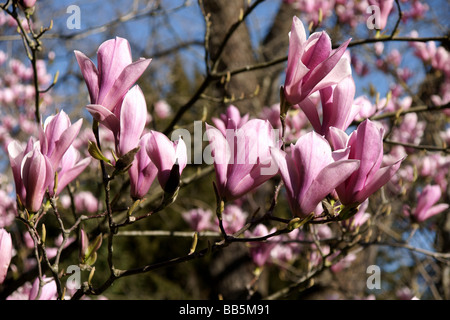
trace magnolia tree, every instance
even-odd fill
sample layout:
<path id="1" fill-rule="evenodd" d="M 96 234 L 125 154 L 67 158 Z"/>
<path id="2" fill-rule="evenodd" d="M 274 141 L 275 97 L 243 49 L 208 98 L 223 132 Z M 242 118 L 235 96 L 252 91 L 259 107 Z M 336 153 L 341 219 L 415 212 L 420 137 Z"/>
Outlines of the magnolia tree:
<path id="1" fill-rule="evenodd" d="M 127 12 L 101 2 L 102 13 L 113 8 L 118 16 L 99 25 L 92 21 L 92 7 L 82 4 L 65 7 L 46 1 L 7 1 L 1 5 L 2 50 L 0 56 L 2 77 L 0 82 L 2 163 L 0 214 L 0 296 L 4 299 L 156 299 L 160 298 L 231 299 L 450 299 L 449 156 L 450 59 L 448 29 L 438 17 L 450 9 L 445 1 L 394 0 L 316 1 L 199 1 L 195 3 L 179 1 L 129 1 L 119 5 L 132 10 Z M 167 42 L 169 46 L 150 45 L 146 42 Z M 128 32 L 125 23 L 135 23 Z"/>

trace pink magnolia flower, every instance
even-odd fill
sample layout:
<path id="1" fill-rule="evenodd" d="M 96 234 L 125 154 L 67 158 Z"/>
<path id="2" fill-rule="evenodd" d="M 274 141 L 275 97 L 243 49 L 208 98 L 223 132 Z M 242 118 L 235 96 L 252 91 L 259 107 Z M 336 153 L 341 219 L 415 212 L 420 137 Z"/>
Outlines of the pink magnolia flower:
<path id="1" fill-rule="evenodd" d="M 11 236 L 5 229 L 1 228 L 0 229 L 0 283 L 1 285 L 4 281 L 11 261 L 13 248 L 12 245 L 12 240 Z"/>
<path id="2" fill-rule="evenodd" d="M 147 154 L 158 170 L 157 176 L 160 184 L 164 191 L 167 187 L 171 189 L 173 188 L 172 182 L 179 182 L 179 178 L 187 163 L 187 150 L 184 141 L 180 137 L 176 142 L 172 142 L 169 138 L 162 133 L 152 130 L 150 132 L 150 136 L 146 145 Z M 178 174 L 178 181 L 172 181 L 171 178 L 173 174 Z"/>
<path id="3" fill-rule="evenodd" d="M 161 119 L 165 119 L 171 115 L 172 111 L 172 109 L 170 105 L 164 100 L 158 100 L 154 105 L 154 110 L 157 117 Z"/>
<path id="4" fill-rule="evenodd" d="M 225 230 L 228 234 L 233 234 L 240 230 L 245 224 L 248 214 L 248 213 L 243 211 L 242 208 L 236 205 L 231 204 L 226 206 L 225 206 L 224 210 L 222 214 L 223 225 Z M 217 219 L 216 220 L 218 223 Z"/>
<path id="5" fill-rule="evenodd" d="M 226 136 L 226 129 L 239 129 L 247 122 L 249 118 L 249 114 L 245 114 L 244 116 L 241 116 L 240 111 L 234 105 L 230 105 L 226 110 L 226 113 L 220 114 L 219 118 L 213 117 L 211 119 L 217 129 L 218 129 Z"/>
<path id="6" fill-rule="evenodd" d="M 36 1 L 37 0 L 20 0 L 19 2 L 22 7 L 27 8 L 31 8 L 35 5 Z"/>
<path id="7" fill-rule="evenodd" d="M 421 193 L 419 194 L 417 202 L 417 206 L 411 211 L 407 206 L 404 211 L 406 215 L 411 217 L 415 222 L 419 223 L 423 222 L 431 217 L 440 213 L 449 208 L 449 204 L 436 204 L 440 199 L 442 194 L 440 186 L 436 185 L 428 185 L 423 188 Z"/>
<path id="8" fill-rule="evenodd" d="M 26 192 L 25 188 L 23 184 L 22 175 L 22 163 L 24 156 L 30 152 L 33 148 L 34 141 L 31 137 L 24 149 L 18 142 L 13 140 L 9 143 L 7 148 L 11 167 L 15 184 L 16 192 L 20 200 L 24 203 L 26 196 Z"/>
<path id="9" fill-rule="evenodd" d="M 346 205 L 355 204 L 360 204 L 389 181 L 398 170 L 403 159 L 402 157 L 392 164 L 381 167 L 383 158 L 383 141 L 384 129 L 379 127 L 373 122 L 365 119 L 349 137 L 341 130 L 334 128 L 330 128 L 330 135 L 332 143 L 336 150 L 349 147 L 349 153 L 343 157 L 350 159 L 356 159 L 360 161 L 360 167 L 347 179 L 336 188 L 337 193 L 342 204 Z"/>
<path id="10" fill-rule="evenodd" d="M 60 164 L 61 159 L 72 144 L 77 136 L 81 128 L 83 120 L 79 119 L 76 123 L 72 124 L 68 115 L 64 111 L 60 111 L 57 115 L 47 117 L 44 123 L 43 129 L 41 129 L 39 138 L 40 142 L 40 150 L 49 160 L 56 171 Z"/>
<path id="11" fill-rule="evenodd" d="M 239 198 L 245 194 L 256 188 L 274 176 L 277 172 L 271 165 L 270 147 L 275 147 L 278 143 L 278 135 L 267 120 L 253 119 L 244 124 L 241 128 L 228 129 L 225 136 L 221 131 L 214 127 L 206 124 L 206 132 L 210 145 L 212 159 L 214 163 L 217 187 L 222 200 L 227 201 L 231 201 Z"/>
<path id="12" fill-rule="evenodd" d="M 289 39 L 289 48 L 286 75 L 284 87 L 284 95 L 288 102 L 293 105 L 298 104 L 312 93 L 329 86 L 338 83 L 343 79 L 351 74 L 350 60 L 343 56 L 350 39 L 344 43 L 336 50 L 332 50 L 331 40 L 326 32 L 314 32 L 307 40 L 304 27 L 301 21 L 296 17 L 294 17 Z"/>
<path id="13" fill-rule="evenodd" d="M 130 194 L 133 199 L 140 199 L 144 197 L 148 192 L 158 172 L 158 170 L 154 163 L 151 160 L 147 152 L 146 147 L 149 142 L 152 134 L 148 133 L 143 135 L 138 144 L 140 148 L 136 155 L 132 165 L 128 171 L 129 176 L 130 180 Z"/>
<path id="14" fill-rule="evenodd" d="M 41 280 L 44 281 L 44 285 L 42 287 L 39 293 L 40 282 L 39 278 L 36 278 L 36 279 L 33 283 L 31 290 L 30 290 L 28 299 L 31 300 L 56 300 L 57 296 L 57 288 L 56 283 L 54 279 L 50 279 L 45 276 Z"/>
<path id="15" fill-rule="evenodd" d="M 54 187 L 54 181 L 50 184 L 49 189 L 49 193 L 51 196 L 55 195 L 60 194 L 65 187 L 82 173 L 90 163 L 91 159 L 88 157 L 81 159 L 80 152 L 71 145 L 65 153 L 62 158 L 59 164 L 57 172 L 57 178 L 56 193 Z"/>
<path id="16" fill-rule="evenodd" d="M 112 112 L 117 104 L 118 105 L 126 93 L 143 73 L 151 62 L 151 59 L 142 58 L 132 63 L 132 57 L 129 42 L 125 39 L 117 37 L 114 39 L 108 40 L 102 43 L 97 52 L 98 69 L 94 64 L 86 55 L 79 51 L 75 51 L 75 55 L 88 89 L 90 97 L 91 104 L 100 105 Z"/>
<path id="17" fill-rule="evenodd" d="M 213 215 L 212 211 L 208 209 L 199 208 L 195 208 L 182 213 L 182 217 L 189 225 L 192 230 L 199 232 L 207 230 L 215 230 L 212 220 Z"/>
<path id="18" fill-rule="evenodd" d="M 102 105 L 98 105 L 91 104 L 87 106 L 88 111 L 93 115 L 94 119 L 98 121 L 113 132 L 115 138 L 116 150 L 119 156 L 122 156 L 136 147 L 143 132 L 146 124 L 147 116 L 147 108 L 145 98 L 139 86 L 136 85 L 127 92 L 121 104 L 112 112 Z"/>
<path id="19" fill-rule="evenodd" d="M 275 242 L 251 242 L 249 246 L 249 253 L 254 263 L 259 267 L 263 266 L 270 261 L 271 255 L 272 250 L 276 247 L 277 243 Z M 266 226 L 262 224 L 258 224 L 251 232 L 247 232 L 247 237 L 251 237 L 256 238 L 265 236 L 275 231 L 274 229 L 269 231 Z M 273 237 L 272 240 L 277 237 Z"/>
<path id="20" fill-rule="evenodd" d="M 315 132 L 309 132 L 298 139 L 295 145 L 291 145 L 290 154 L 274 148 L 271 149 L 273 158 L 277 164 L 286 189 L 288 201 L 293 214 L 300 217 L 305 217 L 314 211 L 320 202 L 355 171 L 358 169 L 359 161 L 355 160 L 344 160 L 334 161 L 331 148 L 328 142 L 321 136 Z"/>
<path id="21" fill-rule="evenodd" d="M 327 136 L 328 134 L 329 127 L 335 127 L 345 131 L 352 122 L 360 110 L 360 105 L 354 104 L 355 86 L 352 76 L 348 76 L 336 85 L 327 87 L 320 90 L 320 94 L 322 105 L 322 121 L 320 121 L 319 112 L 314 102 L 312 102 L 308 97 L 298 104 L 308 118 L 315 131 L 321 135 Z"/>
<path id="22" fill-rule="evenodd" d="M 36 212 L 40 209 L 43 199 L 48 188 L 54 182 L 54 170 L 50 161 L 41 152 L 37 143 L 33 146 L 31 151 L 27 151 L 30 147 L 30 142 L 24 151 L 17 142 L 14 141 L 8 145 L 8 151 L 10 159 L 10 162 L 16 184 L 16 191 L 23 205 L 31 212 Z"/>
<path id="23" fill-rule="evenodd" d="M 372 6 L 376 6 L 380 9 L 379 14 L 380 12 L 379 16 L 375 21 L 375 28 L 381 30 L 383 30 L 386 26 L 389 15 L 391 12 L 393 7 L 394 1 L 395 0 L 368 0 L 369 4 Z"/>
<path id="24" fill-rule="evenodd" d="M 43 128 L 40 128 L 40 149 L 43 155 L 49 160 L 52 165 L 53 169 L 57 174 L 57 182 L 56 190 L 54 190 L 54 181 L 50 184 L 49 189 L 50 195 L 58 194 L 86 168 L 90 162 L 90 158 L 85 158 L 80 161 L 80 153 L 72 146 L 80 131 L 82 123 L 82 118 L 72 125 L 69 117 L 63 110 L 57 114 L 46 118 Z"/>

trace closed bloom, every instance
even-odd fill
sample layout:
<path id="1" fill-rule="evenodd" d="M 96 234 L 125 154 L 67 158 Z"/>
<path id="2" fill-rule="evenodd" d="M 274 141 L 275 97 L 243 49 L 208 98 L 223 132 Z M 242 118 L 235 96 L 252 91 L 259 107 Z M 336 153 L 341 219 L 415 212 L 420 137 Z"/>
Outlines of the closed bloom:
<path id="1" fill-rule="evenodd" d="M 13 141 L 9 143 L 7 148 L 11 167 L 15 183 L 16 194 L 17 194 L 22 203 L 24 203 L 26 198 L 26 192 L 25 188 L 23 184 L 22 175 L 22 163 L 24 156 L 30 152 L 33 149 L 34 141 L 31 137 L 24 149 L 17 141 Z"/>
<path id="2" fill-rule="evenodd" d="M 113 132 L 115 138 L 116 150 L 119 156 L 122 156 L 136 147 L 143 132 L 145 127 L 147 116 L 147 108 L 145 98 L 140 87 L 136 85 L 127 92 L 120 106 L 119 106 L 112 112 L 103 106 L 101 105 L 88 105 L 87 108 L 89 112 L 93 115 L 94 119 L 100 122 Z"/>
<path id="3" fill-rule="evenodd" d="M 29 293 L 29 300 L 56 300 L 58 295 L 56 282 L 52 279 L 48 278 L 45 276 L 43 276 L 42 280 L 44 284 L 39 291 L 40 283 L 40 282 L 39 278 L 36 278 Z"/>
<path id="4" fill-rule="evenodd" d="M 354 172 L 359 166 L 359 161 L 355 160 L 334 160 L 331 148 L 327 140 L 315 132 L 309 132 L 298 139 L 295 145 L 291 145 L 290 154 L 274 148 L 271 149 L 273 158 L 277 164 L 286 189 L 288 201 L 293 214 L 300 217 L 305 217 L 314 211 L 321 201 Z"/>
<path id="5" fill-rule="evenodd" d="M 26 195 L 25 203 L 24 204 L 27 209 L 32 212 L 37 212 L 40 208 L 47 190 L 54 180 L 54 170 L 49 160 L 41 152 L 37 146 L 34 149 L 34 150 L 25 155 L 22 164 L 21 176 L 23 185 L 25 189 Z"/>
<path id="6" fill-rule="evenodd" d="M 151 61 L 151 59 L 142 58 L 132 63 L 132 57 L 129 42 L 125 39 L 117 37 L 113 39 L 108 40 L 101 44 L 97 52 L 98 69 L 94 64 L 86 55 L 79 51 L 75 51 L 76 58 L 87 86 L 89 92 L 91 104 L 101 105 L 112 112 L 127 92 L 147 68 Z"/>
<path id="7" fill-rule="evenodd" d="M 17 141 L 12 141 L 8 146 L 8 151 L 16 188 L 16 192 L 21 202 L 29 211 L 36 212 L 39 210 L 48 187 L 54 182 L 54 170 L 49 160 L 40 152 L 39 143 L 34 143 L 31 138 L 24 149 Z"/>
<path id="8" fill-rule="evenodd" d="M 419 223 L 423 222 L 431 217 L 440 213 L 449 208 L 449 204 L 443 204 L 445 203 L 437 204 L 440 199 L 442 194 L 440 186 L 436 185 L 426 185 L 418 197 L 417 206 L 413 210 L 409 210 L 409 208 L 405 208 L 405 214 L 410 216 L 415 222 Z"/>
<path id="9" fill-rule="evenodd" d="M 162 133 L 155 131 L 150 131 L 150 135 L 146 147 L 147 154 L 158 170 L 157 176 L 160 184 L 164 191 L 167 187 L 172 188 L 172 183 L 178 183 L 182 172 L 187 164 L 187 151 L 185 143 L 181 138 L 175 142 L 173 142 L 166 136 Z M 178 177 L 178 181 L 172 181 L 171 178 L 174 174 Z"/>
<path id="10" fill-rule="evenodd" d="M 278 133 L 272 127 L 268 121 L 258 119 L 254 119 L 245 123 L 242 127 L 238 129 L 233 124 L 227 131 L 225 137 L 221 131 L 214 127 L 206 124 L 206 132 L 210 145 L 211 154 L 215 168 L 217 187 L 222 200 L 227 201 L 231 201 L 236 199 L 253 190 L 274 176 L 277 172 L 272 165 L 272 160 L 270 154 L 270 147 L 278 146 Z"/>
<path id="11" fill-rule="evenodd" d="M 336 188 L 337 193 L 342 204 L 347 205 L 361 203 L 387 183 L 398 170 L 403 159 L 399 159 L 392 164 L 382 167 L 383 153 L 383 141 L 384 129 L 380 128 L 373 122 L 365 119 L 349 137 L 341 130 L 334 128 L 330 128 L 330 134 L 333 146 L 337 149 L 349 147 L 350 149 L 348 156 L 342 153 L 341 155 L 350 159 L 356 159 L 360 161 L 360 167 L 352 175 Z"/>
<path id="12" fill-rule="evenodd" d="M 353 103 L 355 92 L 355 85 L 352 77 L 348 76 L 336 85 L 330 86 L 320 90 L 320 94 L 322 105 L 322 121 L 320 121 L 319 111 L 318 110 L 315 103 L 308 98 L 302 101 L 299 105 L 306 115 L 317 133 L 327 136 L 328 134 L 329 127 L 335 127 L 344 131 L 345 131 L 360 111 L 360 106 Z"/>
<path id="13" fill-rule="evenodd" d="M 287 67 L 284 88 L 284 95 L 288 102 L 293 105 L 298 104 L 314 92 L 324 88 L 338 83 L 351 74 L 350 60 L 344 54 L 350 39 L 335 50 L 332 49 L 331 40 L 326 32 L 314 32 L 307 40 L 304 27 L 301 21 L 296 17 L 294 17 L 289 38 L 289 46 Z"/>
<path id="14" fill-rule="evenodd" d="M 146 133 L 148 134 L 143 135 L 138 144 L 140 148 L 136 155 L 132 165 L 128 171 L 130 179 L 130 194 L 133 199 L 141 199 L 146 195 L 150 188 L 158 172 L 157 168 L 148 155 L 146 149 L 148 142 L 151 137 L 151 133 Z"/>
<path id="15" fill-rule="evenodd" d="M 12 255 L 12 249 L 13 251 L 11 235 L 4 229 L 0 227 L 0 283 L 1 285 L 4 281 L 11 261 Z"/>

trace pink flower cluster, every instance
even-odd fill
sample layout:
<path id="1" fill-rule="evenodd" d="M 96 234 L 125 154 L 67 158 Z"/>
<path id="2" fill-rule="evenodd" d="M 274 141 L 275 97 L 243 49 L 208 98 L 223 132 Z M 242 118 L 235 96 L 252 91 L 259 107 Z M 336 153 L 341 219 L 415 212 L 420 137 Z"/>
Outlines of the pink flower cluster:
<path id="1" fill-rule="evenodd" d="M 284 2 L 291 4 L 293 8 L 299 12 L 307 23 L 317 27 L 320 18 L 324 21 L 335 14 L 340 24 L 348 25 L 352 28 L 356 28 L 361 23 L 365 23 L 372 11 L 368 10 L 369 6 L 377 6 L 380 10 L 380 14 L 379 29 L 385 29 L 389 17 L 394 11 L 394 0 L 322 0 L 318 1 L 310 0 L 284 0 Z M 419 0 L 402 0 L 403 4 L 410 3 L 404 8 L 402 8 L 403 14 L 403 22 L 413 19 L 417 20 L 422 17 L 429 9 L 428 5 Z"/>
<path id="2" fill-rule="evenodd" d="M 13 141 L 8 144 L 8 152 L 16 188 L 16 192 L 21 203 L 29 212 L 38 212 L 48 191 L 49 196 L 54 196 L 58 194 L 86 168 L 90 161 L 89 158 L 80 159 L 80 154 L 72 145 L 81 128 L 82 120 L 78 120 L 75 124 L 71 124 L 70 118 L 64 111 L 60 111 L 57 115 L 51 116 L 46 119 L 43 127 L 40 127 L 38 142 L 31 136 L 26 145 L 22 146 L 19 142 Z"/>
<path id="3" fill-rule="evenodd" d="M 155 131 L 146 132 L 145 127 L 147 123 L 148 113 L 145 98 L 139 86 L 134 84 L 150 64 L 151 59 L 140 58 L 133 63 L 129 42 L 125 39 L 117 37 L 103 43 L 98 49 L 97 54 L 98 67 L 85 55 L 78 51 L 74 51 L 88 89 L 90 97 L 90 104 L 86 107 L 93 117 L 113 134 L 116 154 L 120 158 L 136 148 L 139 148 L 128 171 L 131 184 L 131 196 L 136 199 L 144 198 L 156 177 L 164 190 L 169 192 L 173 191 L 173 180 L 178 184 L 179 178 L 187 163 L 187 150 L 183 139 L 173 142 L 162 133 Z M 166 116 L 162 112 L 159 116 Z"/>

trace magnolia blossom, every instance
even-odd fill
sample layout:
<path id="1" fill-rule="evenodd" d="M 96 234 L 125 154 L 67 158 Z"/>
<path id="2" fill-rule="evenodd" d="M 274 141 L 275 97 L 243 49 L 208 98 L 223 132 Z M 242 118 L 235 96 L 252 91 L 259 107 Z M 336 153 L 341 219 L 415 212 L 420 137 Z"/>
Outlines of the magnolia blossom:
<path id="1" fill-rule="evenodd" d="M 334 161 L 331 148 L 328 142 L 321 136 L 315 132 L 310 132 L 299 138 L 295 145 L 291 145 L 289 153 L 273 148 L 271 149 L 273 158 L 278 167 L 286 189 L 288 201 L 293 214 L 300 217 L 305 217 L 315 211 L 320 202 L 355 171 L 359 166 L 359 160 L 344 160 Z"/>
<path id="2" fill-rule="evenodd" d="M 360 161 L 360 167 L 347 179 L 336 188 L 337 193 L 342 204 L 346 205 L 355 204 L 360 204 L 389 181 L 398 170 L 403 159 L 398 159 L 394 163 L 381 167 L 383 158 L 383 141 L 384 129 L 379 127 L 373 122 L 369 120 L 364 120 L 350 136 L 341 130 L 334 128 L 330 128 L 330 133 L 332 144 L 336 150 L 346 148 L 350 152 L 343 152 L 337 153 L 341 159 L 355 159 Z"/>
<path id="3" fill-rule="evenodd" d="M 299 105 L 306 115 L 317 133 L 327 136 L 328 134 L 329 127 L 335 127 L 345 131 L 360 111 L 360 105 L 354 104 L 355 86 L 352 76 L 348 76 L 336 85 L 327 87 L 320 90 L 320 94 L 322 105 L 322 121 L 320 121 L 318 108 L 317 110 L 315 103 L 308 98 L 304 99 Z"/>
<path id="4" fill-rule="evenodd" d="M 274 147 L 278 145 L 278 135 L 272 127 L 269 122 L 258 119 L 252 119 L 244 124 L 238 130 L 234 124 L 230 126 L 225 135 L 215 127 L 206 124 L 206 133 L 210 143 L 211 153 L 214 163 L 218 191 L 222 200 L 231 201 L 236 199 L 253 190 L 268 180 L 276 174 L 277 170 L 271 166 L 272 164 L 269 147 Z"/>
<path id="5" fill-rule="evenodd" d="M 22 204 L 31 212 L 37 212 L 40 208 L 44 197 L 48 188 L 54 181 L 54 170 L 49 159 L 41 153 L 40 149 L 38 144 L 34 144 L 31 151 L 28 151 L 30 144 L 24 149 L 15 141 L 14 141 L 8 145 L 8 151 L 10 159 L 10 162 L 16 184 L 16 191 Z"/>
<path id="6" fill-rule="evenodd" d="M 243 211 L 242 208 L 236 205 L 231 204 L 224 207 L 222 215 L 222 220 L 225 231 L 229 234 L 233 234 L 241 229 L 245 224 L 248 214 L 248 213 Z"/>
<path id="7" fill-rule="evenodd" d="M 421 193 L 419 194 L 417 202 L 417 206 L 412 210 L 407 206 L 405 206 L 404 211 L 406 215 L 411 217 L 415 222 L 420 223 L 448 209 L 449 205 L 444 203 L 436 204 L 440 199 L 442 194 L 440 186 L 436 185 L 428 185 L 423 188 Z"/>
<path id="8" fill-rule="evenodd" d="M 0 229 L 0 283 L 1 285 L 4 281 L 11 261 L 13 248 L 12 245 L 12 240 L 11 236 L 5 229 L 1 228 Z"/>
<path id="9" fill-rule="evenodd" d="M 199 232 L 207 230 L 215 230 L 214 226 L 211 221 L 212 221 L 213 214 L 211 210 L 209 209 L 198 208 L 194 208 L 182 213 L 182 217 L 186 223 L 188 223 L 191 229 L 195 231 Z"/>
<path id="10" fill-rule="evenodd" d="M 42 280 L 44 284 L 41 288 L 40 285 L 40 279 L 38 278 L 34 281 L 31 290 L 30 290 L 28 299 L 31 300 L 56 300 L 57 296 L 57 287 L 56 283 L 54 279 L 50 279 L 43 275 Z"/>
<path id="11" fill-rule="evenodd" d="M 176 142 L 172 142 L 169 138 L 162 133 L 151 130 L 146 147 L 147 154 L 158 170 L 157 176 L 160 184 L 165 191 L 166 187 L 173 188 L 172 182 L 173 183 L 179 184 L 179 178 L 187 163 L 187 150 L 184 141 L 180 137 Z M 172 181 L 173 174 L 177 175 L 176 181 Z"/>
<path id="12" fill-rule="evenodd" d="M 41 152 L 49 159 L 54 169 L 57 170 L 60 164 L 61 159 L 72 144 L 77 136 L 81 128 L 83 120 L 79 119 L 76 123 L 72 124 L 68 115 L 64 111 L 60 111 L 58 114 L 47 117 L 42 128 L 40 130 L 40 135 L 39 139 Z"/>
<path id="13" fill-rule="evenodd" d="M 148 192 L 158 172 L 157 168 L 150 158 L 147 152 L 146 147 L 151 137 L 151 133 L 146 133 L 148 134 L 143 135 L 138 144 L 140 148 L 136 155 L 131 167 L 128 171 L 129 176 L 130 180 L 130 194 L 132 198 L 136 199 L 140 199 L 144 197 Z"/>
<path id="14" fill-rule="evenodd" d="M 94 64 L 86 55 L 79 51 L 75 51 L 75 55 L 88 89 L 90 97 L 91 104 L 96 105 L 100 105 L 112 112 L 116 106 L 119 104 L 126 93 L 143 73 L 151 62 L 151 59 L 142 58 L 132 63 L 132 57 L 129 42 L 125 39 L 117 37 L 114 39 L 108 40 L 102 43 L 97 52 L 98 69 Z"/>
<path id="15" fill-rule="evenodd" d="M 284 94 L 287 101 L 292 105 L 298 104 L 314 92 L 339 82 L 351 74 L 351 69 L 349 57 L 343 56 L 350 40 L 343 43 L 338 49 L 334 50 L 332 48 L 331 40 L 326 32 L 315 32 L 307 39 L 304 27 L 301 21 L 296 17 L 294 17 L 289 39 L 289 46 L 287 67 L 284 88 Z"/>
<path id="16" fill-rule="evenodd" d="M 271 255 L 272 250 L 276 247 L 277 243 L 273 242 L 251 242 L 249 245 L 249 253 L 254 263 L 259 267 L 263 266 L 270 261 Z M 275 229 L 268 230 L 266 226 L 262 224 L 258 224 L 251 232 L 246 232 L 246 236 L 256 238 L 265 236 L 275 231 Z M 278 238 L 276 237 L 272 237 L 271 240 Z"/>
<path id="17" fill-rule="evenodd" d="M 211 119 L 217 129 L 218 129 L 226 136 L 226 129 L 239 129 L 247 122 L 249 118 L 249 114 L 245 114 L 244 116 L 241 116 L 240 111 L 234 105 L 230 105 L 226 110 L 226 113 L 220 114 L 219 118 L 213 117 Z"/>
<path id="18" fill-rule="evenodd" d="M 113 132 L 116 146 L 116 151 L 120 157 L 135 148 L 137 146 L 145 127 L 147 118 L 147 108 L 145 98 L 139 86 L 136 85 L 127 92 L 121 104 L 112 112 L 105 107 L 97 104 L 91 104 L 87 106 L 88 111 L 93 115 L 94 119 L 98 121 Z"/>

